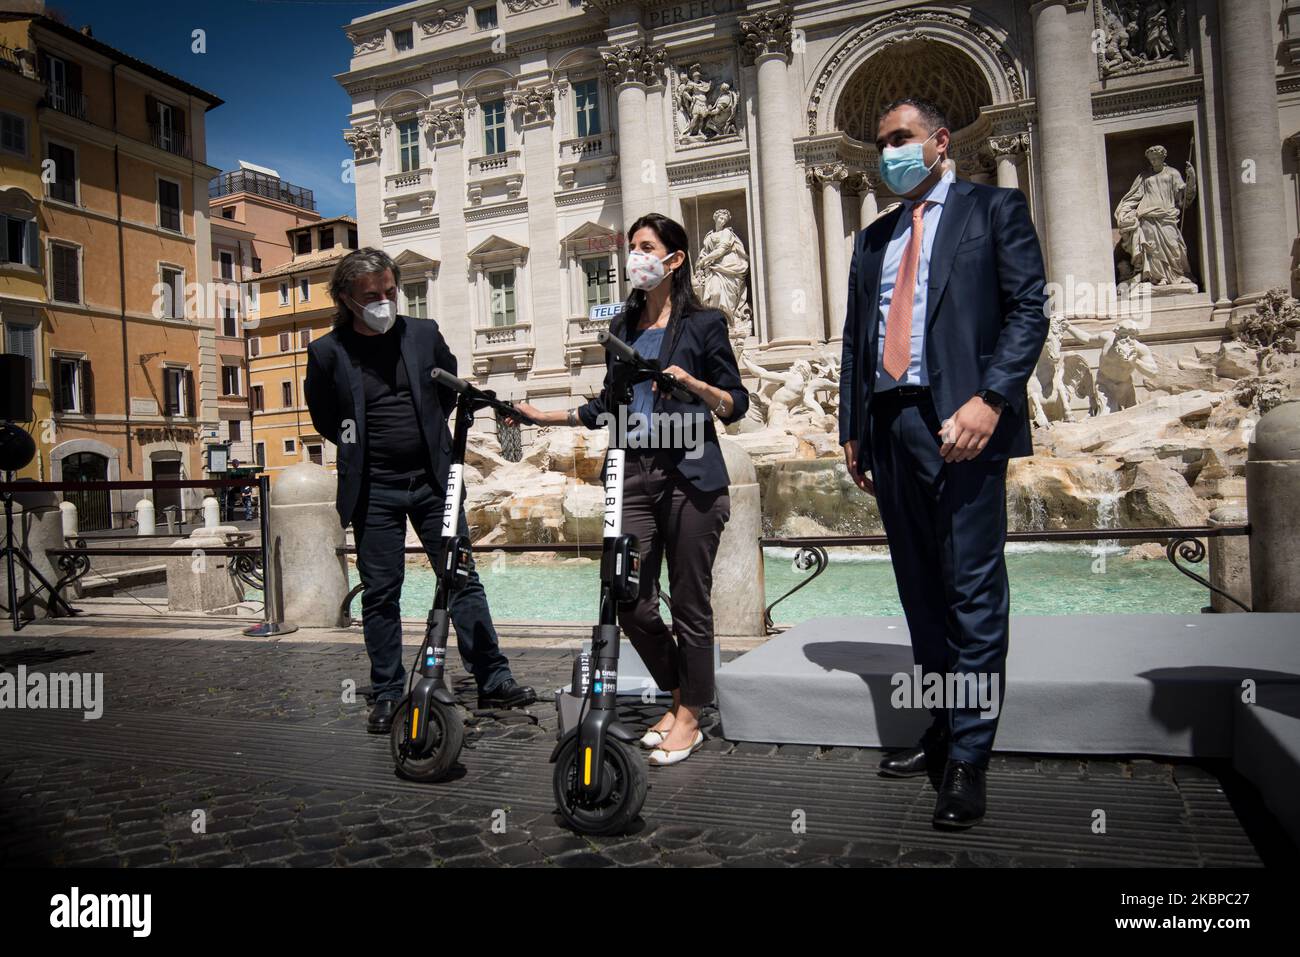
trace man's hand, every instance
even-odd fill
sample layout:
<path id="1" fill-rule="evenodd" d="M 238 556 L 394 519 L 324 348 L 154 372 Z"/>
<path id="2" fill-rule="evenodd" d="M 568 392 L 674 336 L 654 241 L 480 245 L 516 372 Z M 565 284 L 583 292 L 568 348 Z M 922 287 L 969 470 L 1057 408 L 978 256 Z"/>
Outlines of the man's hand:
<path id="1" fill-rule="evenodd" d="M 857 469 L 857 440 L 850 440 L 843 445 L 846 466 L 851 477 L 857 486 L 871 495 L 876 496 L 873 482 Z"/>
<path id="2" fill-rule="evenodd" d="M 967 461 L 979 455 L 986 446 L 1002 413 L 977 396 L 971 398 L 951 417 L 947 436 L 942 429 L 938 434 L 945 439 L 939 451 L 945 462 L 949 463 Z"/>

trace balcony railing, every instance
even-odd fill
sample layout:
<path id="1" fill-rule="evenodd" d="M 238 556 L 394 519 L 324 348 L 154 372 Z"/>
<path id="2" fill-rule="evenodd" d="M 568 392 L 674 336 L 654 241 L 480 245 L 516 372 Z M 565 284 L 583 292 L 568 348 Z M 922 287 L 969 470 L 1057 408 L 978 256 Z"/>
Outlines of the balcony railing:
<path id="1" fill-rule="evenodd" d="M 491 179 L 504 178 L 514 175 L 518 175 L 521 171 L 519 150 L 510 150 L 500 153 L 475 157 L 471 157 L 469 161 L 469 178 L 474 179 Z"/>
<path id="2" fill-rule="evenodd" d="M 385 193 L 390 194 L 413 192 L 430 189 L 433 172 L 427 168 L 422 168 L 403 172 L 390 174 L 385 177 Z"/>
<path id="3" fill-rule="evenodd" d="M 36 76 L 34 63 L 35 59 L 33 52 L 23 48 L 14 48 L 0 43 L 0 69 L 16 73 L 31 78 Z"/>
<path id="4" fill-rule="evenodd" d="M 150 123 L 150 144 L 156 147 L 179 156 L 191 158 L 191 148 L 188 136 L 182 131 L 155 123 Z"/>
<path id="5" fill-rule="evenodd" d="M 87 105 L 87 100 L 83 91 L 70 89 L 63 85 L 57 84 L 51 84 L 46 87 L 45 105 L 59 112 L 84 120 L 86 119 Z"/>
<path id="6" fill-rule="evenodd" d="M 209 183 L 209 197 L 215 197 L 243 192 L 269 198 L 308 210 L 316 210 L 313 191 L 284 181 L 276 177 L 250 170 L 240 170 L 220 174 Z"/>
<path id="7" fill-rule="evenodd" d="M 560 162 L 565 163 L 571 163 L 603 159 L 610 155 L 611 151 L 610 135 L 605 132 L 593 135 L 564 140 L 560 144 Z"/>

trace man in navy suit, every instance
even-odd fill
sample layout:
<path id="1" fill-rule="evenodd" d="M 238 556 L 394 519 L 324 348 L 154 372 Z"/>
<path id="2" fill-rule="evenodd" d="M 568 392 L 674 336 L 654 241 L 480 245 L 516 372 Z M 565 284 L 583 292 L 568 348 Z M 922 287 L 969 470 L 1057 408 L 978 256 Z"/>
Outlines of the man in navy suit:
<path id="1" fill-rule="evenodd" d="M 404 548 L 408 516 L 434 566 L 441 543 L 441 522 L 452 444 L 447 422 L 454 405 L 454 393 L 433 383 L 430 372 L 436 366 L 454 374 L 458 365 L 435 322 L 396 315 L 399 268 L 384 252 L 366 247 L 344 257 L 336 268 L 329 288 L 339 310 L 333 330 L 309 345 L 305 389 L 310 416 L 318 432 L 338 447 L 338 485 L 336 505 L 342 526 L 352 524 L 361 580 L 364 637 L 371 664 L 371 683 L 376 700 L 366 727 L 373 733 L 387 733 L 405 688 L 399 599 L 405 571 Z M 477 681 L 479 707 L 516 707 L 536 701 L 535 691 L 516 682 L 499 647 L 484 590 L 474 569 L 451 599 L 450 611 L 462 660 Z M 461 507 L 461 528 L 468 526 Z"/>
<path id="2" fill-rule="evenodd" d="M 888 104 L 877 123 L 882 180 L 903 202 L 855 236 L 842 355 L 840 437 L 853 481 L 877 498 L 916 662 L 925 675 L 959 676 L 943 685 L 957 692 L 932 711 L 932 724 L 917 747 L 889 755 L 880 764 L 882 775 L 906 777 L 944 769 L 933 820 L 936 827 L 965 828 L 982 821 L 985 809 L 985 777 L 1001 707 L 1008 641 L 1009 589 L 1003 552 L 1006 535 L 1005 481 L 1008 458 L 1032 454 L 1026 388 L 1047 336 L 1042 252 L 1022 193 L 959 180 L 946 168 L 951 134 L 941 109 L 916 97 Z"/>

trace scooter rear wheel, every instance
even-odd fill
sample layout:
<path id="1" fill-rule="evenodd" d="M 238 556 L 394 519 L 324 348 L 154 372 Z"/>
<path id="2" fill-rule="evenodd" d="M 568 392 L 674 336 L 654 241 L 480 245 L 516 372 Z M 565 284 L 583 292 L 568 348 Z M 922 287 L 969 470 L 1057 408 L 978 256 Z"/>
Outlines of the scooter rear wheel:
<path id="1" fill-rule="evenodd" d="M 575 735 L 563 747 L 557 757 L 553 774 L 553 790 L 561 816 L 577 831 L 584 834 L 605 835 L 624 832 L 639 813 L 644 803 L 648 786 L 646 767 L 640 755 L 618 740 L 606 739 L 601 757 L 601 792 L 594 800 L 582 798 L 578 790 L 580 764 L 577 751 L 577 739 Z"/>
<path id="2" fill-rule="evenodd" d="M 433 701 L 427 719 L 430 724 L 428 731 L 432 745 L 430 752 L 420 757 L 402 754 L 405 736 L 409 733 L 409 697 L 402 700 L 394 716 L 390 733 L 390 750 L 398 774 L 411 780 L 428 783 L 440 781 L 447 777 L 458 758 L 463 744 L 464 732 L 463 722 L 456 707 Z"/>

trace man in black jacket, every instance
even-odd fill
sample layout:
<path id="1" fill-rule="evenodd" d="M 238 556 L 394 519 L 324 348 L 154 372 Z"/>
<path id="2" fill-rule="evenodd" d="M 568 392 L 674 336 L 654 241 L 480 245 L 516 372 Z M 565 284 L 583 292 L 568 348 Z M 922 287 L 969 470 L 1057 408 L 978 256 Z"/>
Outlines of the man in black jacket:
<path id="1" fill-rule="evenodd" d="M 443 502 L 451 454 L 451 439 L 447 421 L 454 406 L 454 393 L 434 385 L 430 373 L 436 366 L 454 374 L 458 366 L 435 322 L 395 315 L 400 269 L 384 252 L 367 247 L 347 255 L 337 266 L 329 288 L 339 310 L 332 333 L 309 344 L 305 391 L 312 422 L 320 434 L 338 446 L 338 489 L 336 506 L 344 528 L 352 521 L 362 592 L 363 626 L 376 702 L 368 721 L 368 731 L 387 734 L 406 683 L 401 644 L 400 595 L 405 569 L 405 530 L 408 516 L 432 561 L 440 549 Z M 485 594 L 476 572 L 471 569 L 467 582 L 453 594 L 450 612 L 463 662 L 479 684 L 478 707 L 518 707 L 537 700 L 534 691 L 517 684 L 499 647 Z M 468 525 L 461 509 L 461 527 Z"/>

